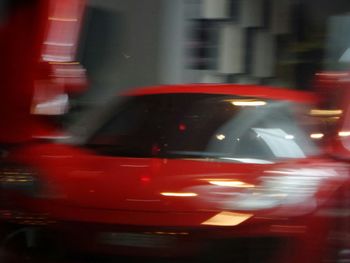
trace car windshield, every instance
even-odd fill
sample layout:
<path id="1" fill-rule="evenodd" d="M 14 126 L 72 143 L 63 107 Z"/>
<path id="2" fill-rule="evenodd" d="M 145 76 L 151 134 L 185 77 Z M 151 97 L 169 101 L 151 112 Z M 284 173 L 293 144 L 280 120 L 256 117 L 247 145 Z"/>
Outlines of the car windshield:
<path id="1" fill-rule="evenodd" d="M 178 158 L 209 158 L 250 163 L 270 163 L 280 159 L 302 158 L 319 153 L 318 149 L 311 139 L 297 113 L 295 109 L 301 110 L 304 105 L 296 105 L 287 101 L 269 100 L 228 95 L 206 94 L 161 94 L 126 97 L 118 106 L 113 109 L 112 115 L 92 137 L 86 142 L 86 146 L 94 150 L 99 154 L 117 156 L 141 157 Z"/>

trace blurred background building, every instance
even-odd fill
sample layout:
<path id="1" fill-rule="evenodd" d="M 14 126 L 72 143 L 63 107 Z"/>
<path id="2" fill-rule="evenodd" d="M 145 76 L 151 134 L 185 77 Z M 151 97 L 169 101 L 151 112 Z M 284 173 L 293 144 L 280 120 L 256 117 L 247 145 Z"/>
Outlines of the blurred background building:
<path id="1" fill-rule="evenodd" d="M 88 92 L 79 101 L 81 106 L 100 102 L 118 91 L 139 86 L 163 84 L 197 82 L 209 82 L 256 83 L 301 89 L 310 89 L 312 77 L 316 71 L 324 69 L 330 70 L 347 68 L 347 62 L 350 58 L 350 50 L 344 53 L 350 46 L 350 0 L 344 0 L 166 0 L 89 0 L 79 51 L 79 60 L 87 68 L 90 84 Z"/>

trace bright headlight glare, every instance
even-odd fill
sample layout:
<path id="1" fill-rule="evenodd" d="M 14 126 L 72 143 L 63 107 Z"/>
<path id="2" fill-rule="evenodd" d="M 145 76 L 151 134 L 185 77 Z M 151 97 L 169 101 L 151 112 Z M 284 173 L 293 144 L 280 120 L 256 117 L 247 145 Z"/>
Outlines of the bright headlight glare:
<path id="1" fill-rule="evenodd" d="M 313 199 L 313 197 L 317 191 L 320 183 L 327 176 L 334 176 L 334 171 L 321 170 L 315 169 L 298 169 L 294 170 L 267 171 L 272 175 L 270 176 L 265 176 L 261 177 L 261 183 L 255 188 L 247 190 L 234 199 L 229 202 L 230 209 L 247 210 L 259 210 L 275 208 L 282 205 L 293 205 L 300 204 Z"/>

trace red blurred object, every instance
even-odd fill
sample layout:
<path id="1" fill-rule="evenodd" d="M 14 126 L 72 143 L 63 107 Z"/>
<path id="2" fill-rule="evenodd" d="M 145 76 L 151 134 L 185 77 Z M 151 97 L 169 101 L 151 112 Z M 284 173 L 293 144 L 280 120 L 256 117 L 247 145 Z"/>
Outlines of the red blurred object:
<path id="1" fill-rule="evenodd" d="M 60 107 L 53 109 L 52 105 L 57 104 L 57 98 L 63 94 L 80 92 L 86 85 L 86 79 L 84 71 L 74 60 L 78 41 L 79 32 L 82 21 L 85 0 L 79 0 L 19 1 L 13 0 L 9 6 L 7 18 L 0 28 L 0 53 L 2 58 L 0 68 L 1 95 L 0 114 L 0 143 L 13 143 L 31 140 L 38 129 L 48 135 L 54 135 L 55 127 L 48 122 L 34 115 L 61 114 L 65 111 Z M 41 107 L 38 112 L 38 105 Z"/>
<path id="2" fill-rule="evenodd" d="M 329 151 L 333 156 L 344 159 L 350 158 L 350 107 L 349 100 L 350 102 L 350 72 L 342 71 L 344 72 L 325 72 L 317 73 L 315 77 L 314 86 L 316 93 L 320 95 L 321 101 L 318 108 L 328 111 L 338 111 L 339 115 L 332 117 L 338 119 L 333 126 L 329 133 L 330 142 L 328 143 Z"/>
<path id="3" fill-rule="evenodd" d="M 255 86 L 217 85 L 194 85 L 165 86 L 135 90 L 123 95 L 129 100 L 126 109 L 135 109 L 128 111 L 117 107 L 113 112 L 122 112 L 127 115 L 117 115 L 116 121 L 125 120 L 116 126 L 101 124 L 108 131 L 102 139 L 95 135 L 82 144 L 35 143 L 10 150 L 0 169 L 0 180 L 4 196 L 11 200 L 5 210 L 19 216 L 4 220 L 20 226 L 26 225 L 45 226 L 45 230 L 54 233 L 52 237 L 62 237 L 65 245 L 90 252 L 97 251 L 107 253 L 162 256 L 196 255 L 222 262 L 227 257 L 240 262 L 319 262 L 328 255 L 338 257 L 347 241 L 342 238 L 344 233 L 350 233 L 347 222 L 350 216 L 344 213 L 348 206 L 349 182 L 347 165 L 326 156 L 321 148 L 314 156 L 306 153 L 307 145 L 314 145 L 306 131 L 292 128 L 296 125 L 301 114 L 288 108 L 293 104 L 298 109 L 313 107 L 318 102 L 315 94 Z M 186 117 L 187 133 L 179 131 L 178 123 Z M 242 151 L 240 155 L 231 155 L 221 148 Z M 282 121 L 283 125 L 269 125 L 268 121 Z M 209 131 L 209 141 L 203 141 L 204 135 Z M 111 134 L 108 127 L 114 127 L 115 134 Z M 200 152 L 197 142 L 205 146 Z M 266 150 L 259 153 L 259 146 Z M 207 147 L 213 147 L 211 151 L 206 151 Z"/>
<path id="4" fill-rule="evenodd" d="M 186 129 L 186 125 L 182 123 L 181 124 L 180 123 L 178 127 L 180 131 L 185 131 Z"/>
<path id="5" fill-rule="evenodd" d="M 149 180 L 151 180 L 149 176 L 141 176 L 140 178 L 141 182 L 147 183 L 151 181 Z"/>

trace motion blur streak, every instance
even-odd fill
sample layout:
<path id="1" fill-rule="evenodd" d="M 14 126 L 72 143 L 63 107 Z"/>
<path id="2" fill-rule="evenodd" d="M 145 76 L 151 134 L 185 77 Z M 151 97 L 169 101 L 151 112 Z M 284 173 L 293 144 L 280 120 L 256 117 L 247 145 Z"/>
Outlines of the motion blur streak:
<path id="1" fill-rule="evenodd" d="M 255 187 L 255 185 L 246 183 L 242 181 L 236 180 L 230 180 L 220 179 L 216 179 L 214 180 L 210 180 L 209 183 L 213 185 L 229 187 L 247 188 L 251 188 Z"/>
<path id="2" fill-rule="evenodd" d="M 182 192 L 163 192 L 160 194 L 164 196 L 179 197 L 193 197 L 198 196 L 198 194 L 189 192 L 185 193 L 187 192 L 180 193 Z"/>
<path id="3" fill-rule="evenodd" d="M 53 17 L 49 17 L 49 20 L 57 21 L 66 22 L 77 22 L 78 20 L 79 19 L 73 18 L 69 18 Z"/>
<path id="4" fill-rule="evenodd" d="M 341 137 L 346 137 L 350 136 L 350 131 L 341 131 L 337 133 L 339 134 L 338 135 Z"/>
<path id="5" fill-rule="evenodd" d="M 243 101 L 232 101 L 232 104 L 235 106 L 262 106 L 266 105 L 266 102 L 264 101 L 245 101 L 241 100 Z"/>
<path id="6" fill-rule="evenodd" d="M 216 138 L 219 140 L 224 140 L 225 139 L 225 135 L 221 134 L 217 134 L 219 135 L 216 135 Z"/>
<path id="7" fill-rule="evenodd" d="M 322 133 L 312 133 L 314 134 L 310 134 L 310 138 L 315 139 L 320 139 L 324 137 L 324 134 Z"/>
<path id="8" fill-rule="evenodd" d="M 329 116 L 340 115 L 344 112 L 343 111 L 339 109 L 331 110 L 314 109 L 313 108 L 310 112 L 310 115 L 317 116 Z"/>
<path id="9" fill-rule="evenodd" d="M 242 223 L 253 216 L 253 214 L 238 213 L 232 212 L 223 211 L 210 218 L 202 223 L 202 225 L 222 226 L 234 226 L 238 225 Z"/>

